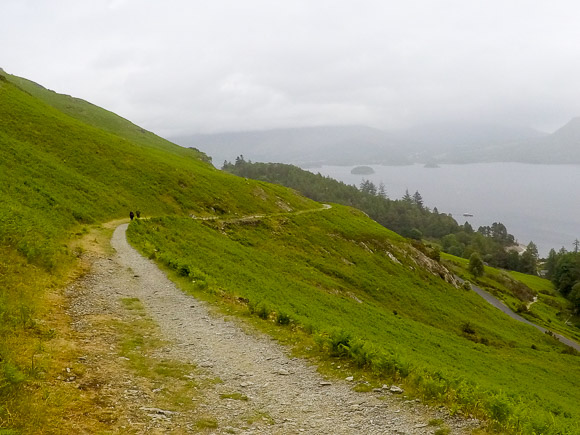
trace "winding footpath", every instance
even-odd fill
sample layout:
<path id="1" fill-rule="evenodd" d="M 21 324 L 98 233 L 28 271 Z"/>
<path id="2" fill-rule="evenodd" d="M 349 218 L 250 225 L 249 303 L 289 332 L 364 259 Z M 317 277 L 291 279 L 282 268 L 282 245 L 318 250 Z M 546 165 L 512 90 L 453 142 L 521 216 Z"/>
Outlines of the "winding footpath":
<path id="1" fill-rule="evenodd" d="M 453 417 L 443 408 L 428 407 L 417 400 L 409 400 L 402 394 L 392 394 L 390 385 L 367 393 L 354 392 L 353 388 L 360 380 L 349 378 L 329 381 L 321 376 L 313 365 L 304 360 L 291 357 L 288 350 L 267 336 L 252 329 L 235 318 L 224 318 L 207 304 L 184 293 L 151 261 L 141 256 L 126 240 L 127 224 L 121 224 L 115 229 L 111 242 L 116 254 L 93 259 L 91 272 L 72 286 L 70 312 L 73 319 L 73 328 L 82 335 L 87 345 L 102 343 L 81 360 L 87 368 L 86 380 L 78 388 L 97 388 L 106 414 L 109 409 L 120 411 L 123 415 L 111 430 L 121 433 L 129 429 L 131 433 L 189 433 L 199 431 L 196 421 L 203 416 L 216 421 L 216 426 L 204 429 L 212 433 L 259 434 L 432 434 L 439 428 L 428 424 L 433 420 L 444 421 L 452 434 L 470 433 L 481 425 L 478 420 Z M 190 364 L 198 368 L 190 375 L 200 387 L 191 392 L 191 407 L 186 411 L 175 412 L 170 409 L 159 409 L 156 396 L 164 387 L 149 385 L 121 364 L 128 359 L 119 355 L 115 348 L 115 341 L 105 320 L 125 321 L 127 316 L 133 316 L 121 302 L 134 297 L 144 305 L 146 314 L 156 325 L 163 348 L 148 357 Z M 472 289 L 494 306 L 515 319 L 546 331 L 512 312 L 500 301 L 475 285 Z M 578 349 L 578 344 L 558 335 L 561 341 Z M 258 219 L 264 216 L 246 216 L 234 219 Z M 302 211 L 311 212 L 329 209 L 329 204 L 319 209 Z"/>
<path id="2" fill-rule="evenodd" d="M 266 433 L 277 434 L 298 433 L 321 434 L 432 434 L 438 427 L 427 426 L 431 419 L 443 419 L 453 433 L 468 433 L 479 425 L 479 421 L 450 417 L 444 409 L 434 409 L 420 403 L 389 392 L 389 387 L 369 393 L 358 393 L 352 390 L 357 381 L 327 381 L 306 361 L 288 356 L 288 350 L 263 334 L 253 331 L 246 333 L 247 328 L 233 320 L 212 314 L 210 307 L 179 290 L 153 262 L 143 257 L 126 242 L 127 224 L 122 224 L 115 230 L 111 243 L 116 251 L 115 255 L 94 265 L 98 278 L 90 280 L 98 288 L 98 292 L 84 292 L 89 296 L 97 293 L 101 299 L 107 299 L 103 292 L 120 297 L 138 298 L 145 306 L 147 313 L 158 326 L 164 340 L 168 342 L 163 351 L 166 358 L 194 364 L 206 373 L 207 378 L 217 378 L 221 380 L 208 394 L 207 400 L 197 405 L 196 412 L 213 416 L 219 424 L 212 433 Z M 250 400 L 223 400 L 222 395 L 236 393 L 246 396 Z M 249 424 L 242 419 L 249 414 L 264 416 L 257 422 Z M 106 267 L 109 273 L 98 270 Z"/>

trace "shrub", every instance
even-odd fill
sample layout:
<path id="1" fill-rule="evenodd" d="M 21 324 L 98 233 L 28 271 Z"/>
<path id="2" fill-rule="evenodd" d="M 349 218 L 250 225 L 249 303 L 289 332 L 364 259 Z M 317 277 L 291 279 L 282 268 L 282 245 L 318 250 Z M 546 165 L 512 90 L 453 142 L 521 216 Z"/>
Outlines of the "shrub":
<path id="1" fill-rule="evenodd" d="M 270 312 L 270 311 L 268 307 L 265 303 L 261 303 L 257 308 L 256 312 L 259 318 L 264 319 L 264 320 L 268 319 Z"/>
<path id="2" fill-rule="evenodd" d="M 507 397 L 502 394 L 498 394 L 490 398 L 487 404 L 488 411 L 492 419 L 499 423 L 505 423 L 510 415 L 511 413 L 511 409 L 509 401 Z"/>
<path id="3" fill-rule="evenodd" d="M 289 324 L 291 320 L 290 316 L 283 312 L 279 312 L 277 315 L 276 320 L 278 324 L 283 325 L 287 325 Z"/>
<path id="4" fill-rule="evenodd" d="M 464 322 L 462 326 L 462 330 L 464 333 L 472 335 L 475 334 L 475 330 L 473 326 L 470 322 Z"/>
<path id="5" fill-rule="evenodd" d="M 351 334 L 344 330 L 340 329 L 332 332 L 329 338 L 328 342 L 330 346 L 330 352 L 332 356 L 340 356 L 347 355 L 349 352 L 351 338 Z"/>

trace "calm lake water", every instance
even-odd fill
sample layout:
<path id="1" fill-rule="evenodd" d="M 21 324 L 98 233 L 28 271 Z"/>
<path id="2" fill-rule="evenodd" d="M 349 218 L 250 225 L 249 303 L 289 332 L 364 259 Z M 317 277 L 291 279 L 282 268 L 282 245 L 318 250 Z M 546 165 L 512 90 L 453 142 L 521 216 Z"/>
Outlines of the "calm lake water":
<path id="1" fill-rule="evenodd" d="M 371 166 L 376 173 L 366 176 L 350 174 L 352 167 L 328 166 L 308 169 L 314 173 L 318 172 L 349 184 L 359 185 L 364 178 L 370 180 L 378 186 L 381 181 L 385 184 L 388 196 L 393 199 L 401 198 L 407 188 L 411 195 L 418 189 L 427 207 L 438 207 L 439 212 L 451 213 L 460 224 L 467 220 L 476 229 L 482 225 L 490 225 L 494 222 L 502 222 L 520 243 L 526 244 L 531 240 L 538 245 L 541 256 L 546 256 L 550 248 L 559 249 L 563 246 L 569 250 L 573 249 L 572 242 L 580 236 L 580 165 L 536 165 L 513 163 L 486 163 L 461 165 L 442 165 L 438 168 L 426 168 L 422 165 L 402 166 Z M 463 213 L 471 213 L 473 217 L 462 217 Z"/>

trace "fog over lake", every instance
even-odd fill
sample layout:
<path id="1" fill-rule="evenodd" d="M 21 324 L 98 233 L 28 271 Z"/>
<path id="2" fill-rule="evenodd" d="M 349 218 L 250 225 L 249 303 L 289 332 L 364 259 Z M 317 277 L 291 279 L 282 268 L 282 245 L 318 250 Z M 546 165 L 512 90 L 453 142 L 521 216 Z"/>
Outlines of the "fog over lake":
<path id="1" fill-rule="evenodd" d="M 312 172 L 318 172 L 349 184 L 359 185 L 364 178 L 370 180 L 378 186 L 381 181 L 385 184 L 389 199 L 400 199 L 408 188 L 410 195 L 418 190 L 422 195 L 425 205 L 430 208 L 437 207 L 440 213 L 450 213 L 461 224 L 468 220 L 475 230 L 482 225 L 490 225 L 494 222 L 502 222 L 520 243 L 526 244 L 531 240 L 538 245 L 540 256 L 546 256 L 550 248 L 559 249 L 563 246 L 568 250 L 573 250 L 572 242 L 580 236 L 580 197 L 577 192 L 580 187 L 580 165 L 537 165 L 514 163 L 484 163 L 460 165 L 442 165 L 438 168 L 426 168 L 422 165 L 400 166 L 381 166 L 369 165 L 375 170 L 374 174 L 364 176 L 351 174 L 352 167 L 324 166 L 317 168 L 307 168 Z M 471 213 L 474 217 L 464 217 L 462 213 Z"/>

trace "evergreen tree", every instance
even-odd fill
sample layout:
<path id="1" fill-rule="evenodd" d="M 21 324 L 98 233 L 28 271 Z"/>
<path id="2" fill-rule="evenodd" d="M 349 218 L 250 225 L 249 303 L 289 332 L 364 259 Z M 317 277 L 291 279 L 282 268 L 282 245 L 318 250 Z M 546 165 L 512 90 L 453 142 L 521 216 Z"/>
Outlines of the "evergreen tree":
<path id="1" fill-rule="evenodd" d="M 377 189 L 375 185 L 371 181 L 363 179 L 360 186 L 360 191 L 374 196 L 375 195 L 377 194 Z"/>
<path id="2" fill-rule="evenodd" d="M 241 155 L 237 157 L 236 156 L 235 162 L 235 166 L 238 167 L 243 166 L 245 162 L 244 157 L 245 156 Z"/>
<path id="3" fill-rule="evenodd" d="M 474 230 L 472 226 L 466 221 L 463 226 L 463 231 L 465 231 L 465 233 L 470 234 L 474 233 Z"/>
<path id="4" fill-rule="evenodd" d="M 388 197 L 386 192 L 386 188 L 383 182 L 380 182 L 377 194 L 380 197 L 384 199 L 387 199 Z"/>
<path id="5" fill-rule="evenodd" d="M 423 209 L 423 200 L 421 194 L 417 191 L 416 191 L 413 196 L 412 202 L 421 209 Z"/>

